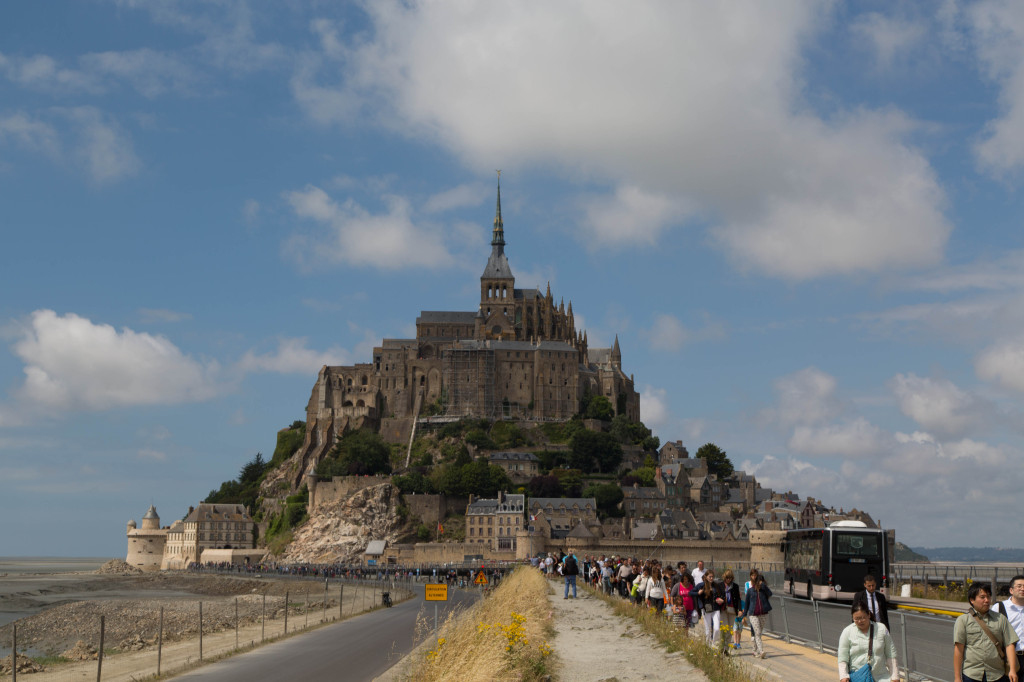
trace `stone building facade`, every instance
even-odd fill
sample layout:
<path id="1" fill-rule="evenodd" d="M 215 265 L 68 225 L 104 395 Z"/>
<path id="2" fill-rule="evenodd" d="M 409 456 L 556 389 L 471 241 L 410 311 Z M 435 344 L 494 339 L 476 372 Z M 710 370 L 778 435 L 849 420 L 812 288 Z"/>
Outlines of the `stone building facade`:
<path id="1" fill-rule="evenodd" d="M 564 420 L 579 412 L 585 395 L 606 395 L 617 412 L 639 421 L 639 398 L 632 376 L 622 371 L 622 358 L 617 336 L 611 348 L 590 348 L 586 331 L 576 329 L 572 303 L 554 299 L 550 289 L 518 288 L 504 249 L 505 245 L 499 186 L 492 232 L 491 252 L 480 279 L 480 298 L 474 311 L 422 311 L 416 322 L 416 339 L 385 339 L 373 352 L 372 362 L 345 366 L 324 366 L 319 373 L 308 404 L 306 440 L 302 448 L 302 474 L 321 460 L 347 428 L 378 427 L 387 439 L 406 440 L 414 420 L 428 414 L 451 419 L 462 417 L 527 420 Z"/>
<path id="2" fill-rule="evenodd" d="M 190 511 L 183 521 L 178 521 L 169 528 L 162 566 L 165 569 L 184 569 L 192 562 L 196 562 L 200 560 L 204 551 L 208 549 L 232 549 L 245 550 L 254 548 L 253 533 L 253 522 L 244 505 L 238 504 L 214 504 L 202 503 Z"/>
<path id="3" fill-rule="evenodd" d="M 499 491 L 497 499 L 471 499 L 466 510 L 466 539 L 467 549 L 475 549 L 481 545 L 494 553 L 500 554 L 509 553 L 514 559 L 517 549 L 517 536 L 524 531 L 525 507 L 525 494 L 507 494 Z"/>

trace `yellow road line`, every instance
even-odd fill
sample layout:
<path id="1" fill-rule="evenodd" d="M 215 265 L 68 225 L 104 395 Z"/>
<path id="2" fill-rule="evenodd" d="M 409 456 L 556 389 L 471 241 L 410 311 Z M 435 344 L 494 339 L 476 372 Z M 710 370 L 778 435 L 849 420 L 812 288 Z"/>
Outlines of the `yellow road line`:
<path id="1" fill-rule="evenodd" d="M 956 617 L 962 614 L 964 612 L 937 609 L 928 607 L 924 607 L 900 604 L 897 610 L 910 610 L 936 614 L 952 616 Z"/>

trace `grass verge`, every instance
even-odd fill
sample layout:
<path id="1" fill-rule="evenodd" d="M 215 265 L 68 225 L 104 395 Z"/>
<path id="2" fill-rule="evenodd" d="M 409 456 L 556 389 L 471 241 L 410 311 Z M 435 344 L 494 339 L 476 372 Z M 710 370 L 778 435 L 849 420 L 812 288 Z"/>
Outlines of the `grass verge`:
<path id="1" fill-rule="evenodd" d="M 663 615 L 656 614 L 653 609 L 640 606 L 616 597 L 611 597 L 587 587 L 586 590 L 593 596 L 602 600 L 612 607 L 616 614 L 633 619 L 648 633 L 652 635 L 670 652 L 681 651 L 688 661 L 705 673 L 710 682 L 765 682 L 766 678 L 758 671 L 718 650 L 708 646 L 700 635 L 691 636 L 689 631 L 677 628 Z"/>
<path id="2" fill-rule="evenodd" d="M 438 636 L 419 664 L 414 667 L 407 679 L 413 682 L 436 682 L 454 680 L 467 682 L 501 680 L 538 681 L 550 674 L 552 667 L 552 650 L 546 641 L 555 634 L 548 603 L 549 584 L 537 570 L 526 567 L 519 569 L 503 580 L 493 593 L 456 618 L 449 618 L 440 629 Z"/>

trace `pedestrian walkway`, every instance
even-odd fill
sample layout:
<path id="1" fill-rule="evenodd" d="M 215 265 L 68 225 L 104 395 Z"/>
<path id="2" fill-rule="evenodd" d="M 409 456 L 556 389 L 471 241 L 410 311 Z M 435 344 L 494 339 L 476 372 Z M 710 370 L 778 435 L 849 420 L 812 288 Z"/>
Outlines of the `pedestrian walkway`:
<path id="1" fill-rule="evenodd" d="M 561 664 L 555 675 L 560 682 L 596 682 L 601 680 L 663 682 L 706 682 L 707 677 L 687 661 L 681 653 L 668 654 L 651 635 L 646 634 L 636 622 L 614 614 L 613 610 L 600 599 L 590 596 L 586 590 L 579 590 L 579 598 L 564 600 L 561 590 L 557 589 L 549 597 L 553 613 L 556 634 L 551 643 Z"/>
<path id="2" fill-rule="evenodd" d="M 564 600 L 557 585 L 555 592 L 549 596 L 556 632 L 552 645 L 563 666 L 557 672 L 557 679 L 563 682 L 598 682 L 603 680 L 660 682 L 664 681 L 703 682 L 708 678 L 679 652 L 670 654 L 632 619 L 615 615 L 614 611 L 602 601 L 581 589 L 579 599 Z M 839 678 L 835 656 L 766 636 L 764 642 L 767 659 L 753 659 L 750 638 L 745 636 L 741 649 L 733 654 L 741 662 L 750 666 L 753 679 L 758 672 L 764 680 L 784 679 L 788 682 L 820 682 Z"/>

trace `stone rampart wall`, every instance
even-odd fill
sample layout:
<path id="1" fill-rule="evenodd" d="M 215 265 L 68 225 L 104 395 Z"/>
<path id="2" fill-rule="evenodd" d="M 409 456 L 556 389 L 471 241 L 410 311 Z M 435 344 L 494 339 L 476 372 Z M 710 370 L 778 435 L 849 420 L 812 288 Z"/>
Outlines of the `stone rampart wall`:
<path id="1" fill-rule="evenodd" d="M 396 443 L 404 445 L 408 444 L 410 433 L 412 426 L 413 418 L 384 418 L 380 420 L 380 434 L 383 439 L 390 443 Z"/>
<path id="2" fill-rule="evenodd" d="M 345 476 L 341 477 L 333 477 L 331 481 L 317 481 L 314 488 L 310 488 L 310 511 L 325 505 L 335 504 L 341 502 L 360 490 L 387 482 L 390 478 L 378 476 Z"/>
<path id="3" fill-rule="evenodd" d="M 441 494 L 408 494 L 404 496 L 405 504 L 409 507 L 411 516 L 418 517 L 425 525 L 434 526 L 438 521 L 442 521 L 449 513 L 464 514 L 468 505 L 468 498 L 462 497 L 451 497 Z"/>

